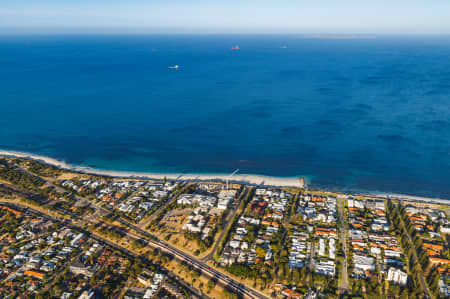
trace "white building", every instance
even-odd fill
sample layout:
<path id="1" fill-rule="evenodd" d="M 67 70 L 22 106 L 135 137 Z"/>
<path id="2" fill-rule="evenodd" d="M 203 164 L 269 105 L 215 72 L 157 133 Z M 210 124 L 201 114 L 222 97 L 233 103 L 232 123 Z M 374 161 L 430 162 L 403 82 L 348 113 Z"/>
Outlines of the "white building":
<path id="1" fill-rule="evenodd" d="M 406 285 L 408 276 L 407 273 L 401 271 L 401 270 L 391 267 L 388 271 L 387 280 L 392 282 L 396 284 L 398 284 L 402 286 Z"/>
<path id="2" fill-rule="evenodd" d="M 398 258 L 402 255 L 399 252 L 391 250 L 387 250 L 386 248 L 385 252 L 385 256 L 388 257 L 396 257 Z"/>
<path id="3" fill-rule="evenodd" d="M 381 248 L 377 247 L 371 247 L 370 252 L 372 253 L 370 254 L 377 255 L 381 255 Z"/>
<path id="4" fill-rule="evenodd" d="M 325 256 L 325 241 L 324 239 L 320 239 L 319 242 L 319 253 L 317 253 L 321 256 Z"/>
<path id="5" fill-rule="evenodd" d="M 348 199 L 347 203 L 349 208 L 353 208 L 364 209 L 364 203 L 361 201 L 354 199 Z"/>
<path id="6" fill-rule="evenodd" d="M 335 240 L 334 238 L 330 238 L 329 243 L 329 258 L 334 260 L 335 258 Z"/>
<path id="7" fill-rule="evenodd" d="M 132 204 L 120 203 L 117 207 L 118 210 L 124 213 L 130 213 L 134 210 L 135 206 Z"/>
<path id="8" fill-rule="evenodd" d="M 183 194 L 178 198 L 177 203 L 183 205 L 192 205 L 196 203 L 198 203 L 200 207 L 211 207 L 209 208 L 215 207 L 217 200 L 217 198 L 212 196 L 205 196 L 198 194 Z"/>
<path id="9" fill-rule="evenodd" d="M 77 245 L 81 239 L 82 239 L 84 235 L 83 233 L 79 233 L 71 242 L 70 244 L 72 247 Z"/>
<path id="10" fill-rule="evenodd" d="M 368 270 L 373 271 L 375 270 L 374 258 L 355 254 L 353 258 L 353 260 L 355 268 L 360 270 L 364 271 Z"/>
<path id="11" fill-rule="evenodd" d="M 168 196 L 168 191 L 154 191 L 152 195 L 157 198 L 162 198 Z"/>
<path id="12" fill-rule="evenodd" d="M 149 210 L 153 207 L 154 203 L 150 202 L 143 202 L 139 204 L 139 207 L 147 211 L 148 210 Z"/>
<path id="13" fill-rule="evenodd" d="M 335 274 L 335 266 L 334 261 L 330 260 L 326 261 L 322 261 L 316 262 L 315 261 L 314 268 L 315 273 L 316 273 L 329 276 L 334 276 Z"/>
<path id="14" fill-rule="evenodd" d="M 446 234 L 450 234 L 450 227 L 440 226 L 440 232 Z"/>

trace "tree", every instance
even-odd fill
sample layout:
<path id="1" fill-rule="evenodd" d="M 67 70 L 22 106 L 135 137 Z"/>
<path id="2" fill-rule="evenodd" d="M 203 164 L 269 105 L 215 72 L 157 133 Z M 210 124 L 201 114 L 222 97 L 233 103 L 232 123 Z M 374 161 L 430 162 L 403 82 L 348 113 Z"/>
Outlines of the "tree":
<path id="1" fill-rule="evenodd" d="M 215 283 L 211 280 L 209 280 L 207 284 L 207 291 L 208 293 L 212 291 L 211 290 L 215 288 Z"/>
<path id="2" fill-rule="evenodd" d="M 306 278 L 307 273 L 306 272 L 306 267 L 302 267 L 300 271 L 300 278 L 301 280 L 305 280 Z"/>
<path id="3" fill-rule="evenodd" d="M 251 272 L 251 271 L 248 266 L 242 265 L 234 264 L 228 267 L 228 271 L 232 274 L 238 276 L 246 277 L 250 276 Z"/>
<path id="4" fill-rule="evenodd" d="M 224 290 L 223 294 L 224 296 L 224 298 L 229 299 L 238 299 L 238 298 L 237 294 Z"/>
<path id="5" fill-rule="evenodd" d="M 401 292 L 400 297 L 402 299 L 408 299 L 408 292 L 407 288 L 403 288 Z"/>
<path id="6" fill-rule="evenodd" d="M 264 249 L 260 247 L 256 247 L 256 255 L 261 258 L 264 258 L 266 254 L 265 250 Z"/>

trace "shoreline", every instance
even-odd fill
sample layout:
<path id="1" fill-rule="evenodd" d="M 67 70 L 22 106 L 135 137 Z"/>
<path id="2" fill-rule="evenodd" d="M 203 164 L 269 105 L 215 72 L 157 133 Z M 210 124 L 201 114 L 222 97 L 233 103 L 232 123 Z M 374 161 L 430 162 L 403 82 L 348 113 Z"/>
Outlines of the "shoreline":
<path id="1" fill-rule="evenodd" d="M 117 178 L 144 179 L 162 179 L 166 178 L 172 180 L 176 180 L 181 179 L 185 180 L 212 181 L 226 181 L 228 178 L 230 182 L 235 182 L 243 184 L 282 187 L 291 187 L 300 188 L 299 177 L 276 177 L 253 174 L 237 174 L 230 178 L 229 175 L 221 173 L 201 174 L 196 174 L 186 173 L 182 174 L 170 173 L 160 173 L 104 170 L 81 166 L 73 165 L 57 159 L 45 156 L 25 152 L 15 151 L 0 150 L 0 156 L 29 159 L 57 167 L 64 170 L 76 172 L 84 174 L 106 176 Z M 429 202 L 450 205 L 450 200 L 444 199 L 402 194 L 380 192 L 360 191 L 333 191 L 325 189 L 320 189 L 312 187 L 311 190 L 329 191 L 335 193 L 360 195 L 386 199 L 389 198 L 408 201 Z"/>
<path id="2" fill-rule="evenodd" d="M 78 172 L 86 174 L 107 176 L 119 178 L 133 178 L 156 179 L 163 179 L 165 178 L 173 180 L 179 179 L 188 180 L 219 180 L 224 181 L 229 178 L 229 174 L 217 173 L 200 174 L 192 173 L 169 173 L 143 172 L 123 171 L 105 170 L 88 167 L 74 165 L 49 157 L 24 152 L 0 150 L 0 156 L 20 158 L 30 159 L 70 171 Z M 293 187 L 300 188 L 299 177 L 274 177 L 262 175 L 246 174 L 239 174 L 239 173 L 232 176 L 229 180 L 231 182 L 244 182 L 242 183 L 270 186 Z"/>

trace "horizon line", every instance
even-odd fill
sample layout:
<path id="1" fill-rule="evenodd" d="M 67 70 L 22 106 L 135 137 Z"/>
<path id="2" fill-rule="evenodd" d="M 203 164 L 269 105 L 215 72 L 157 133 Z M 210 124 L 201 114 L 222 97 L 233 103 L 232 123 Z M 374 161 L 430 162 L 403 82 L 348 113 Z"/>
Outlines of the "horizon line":
<path id="1" fill-rule="evenodd" d="M 366 33 L 338 32 L 318 32 L 316 33 L 296 32 L 235 32 L 231 31 L 227 32 L 207 32 L 197 31 L 193 32 L 173 31 L 169 31 L 165 32 L 161 31 L 139 31 L 119 30 L 115 31 L 111 30 L 105 31 L 77 31 L 73 30 L 65 31 L 29 31 L 21 30 L 12 32 L 8 29 L 0 28 L 0 36 L 24 36 L 28 35 L 43 36 L 68 35 L 87 35 L 91 36 L 100 35 L 154 35 L 169 35 L 174 36 L 178 35 L 189 36 L 194 36 L 198 35 L 207 36 L 228 36 L 226 35 L 236 36 L 240 35 L 245 36 L 296 36 L 309 38 L 326 39 L 330 39 L 342 37 L 351 37 L 354 39 L 373 39 L 377 37 L 410 37 L 414 36 L 427 37 L 443 37 L 450 36 L 450 33 L 435 33 L 397 32 L 379 32 Z"/>
<path id="2" fill-rule="evenodd" d="M 136 27 L 132 26 L 128 27 L 112 26 L 70 26 L 57 28 L 50 26 L 34 27 L 22 26 L 9 26 L 4 24 L 0 26 L 0 35 L 14 35 L 35 34 L 44 35 L 67 34 L 84 34 L 89 35 L 102 34 L 106 35 L 117 34 L 137 35 L 142 34 L 167 35 L 338 35 L 342 36 L 355 35 L 376 35 L 397 36 L 401 35 L 408 36 L 446 36 L 450 35 L 450 29 L 446 30 L 418 30 L 401 28 L 393 29 L 380 28 L 376 29 L 372 28 L 361 28 L 357 29 L 353 28 L 280 28 L 273 29 L 267 28 L 215 28 L 187 27 L 183 28 L 177 27 Z"/>

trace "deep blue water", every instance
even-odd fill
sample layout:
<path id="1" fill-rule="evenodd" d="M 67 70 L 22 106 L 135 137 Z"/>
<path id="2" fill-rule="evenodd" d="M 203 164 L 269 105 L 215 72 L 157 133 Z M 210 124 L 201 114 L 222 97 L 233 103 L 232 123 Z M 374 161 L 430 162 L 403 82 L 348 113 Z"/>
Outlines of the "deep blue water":
<path id="1" fill-rule="evenodd" d="M 375 39 L 333 40 L 303 38 L 292 36 L 187 36 L 0 36 L 0 148 L 48 155 L 71 163 L 104 169 L 152 172 L 230 172 L 237 168 L 242 172 L 274 176 L 309 175 L 314 186 L 321 187 L 403 193 L 450 198 L 450 37 L 379 37 Z M 236 44 L 242 48 L 239 52 L 229 50 Z M 182 66 L 178 71 L 167 68 L 176 64 Z"/>

